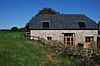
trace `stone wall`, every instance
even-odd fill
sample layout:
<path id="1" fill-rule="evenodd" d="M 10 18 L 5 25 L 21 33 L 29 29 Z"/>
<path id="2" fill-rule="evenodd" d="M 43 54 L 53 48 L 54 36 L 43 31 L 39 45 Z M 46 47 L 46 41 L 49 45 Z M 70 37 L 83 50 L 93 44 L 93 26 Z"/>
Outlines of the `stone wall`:
<path id="1" fill-rule="evenodd" d="M 94 45 L 95 43 L 94 47 L 96 47 L 97 43 L 97 40 L 98 30 L 31 30 L 30 32 L 31 36 L 37 37 L 46 39 L 47 41 L 47 37 L 52 37 L 52 40 L 58 40 L 58 41 L 63 43 L 64 35 L 61 33 L 75 33 L 75 40 L 74 38 L 75 42 L 75 46 L 76 45 L 79 43 L 80 43 L 84 44 L 84 48 L 88 47 L 87 46 L 85 43 L 85 37 L 88 36 L 94 36 Z M 33 39 L 32 37 L 30 38 Z"/>

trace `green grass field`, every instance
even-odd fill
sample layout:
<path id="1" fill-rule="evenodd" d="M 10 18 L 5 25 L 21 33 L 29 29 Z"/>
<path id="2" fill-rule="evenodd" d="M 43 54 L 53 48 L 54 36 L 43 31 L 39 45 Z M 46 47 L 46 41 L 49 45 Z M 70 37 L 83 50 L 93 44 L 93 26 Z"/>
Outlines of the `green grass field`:
<path id="1" fill-rule="evenodd" d="M 49 48 L 44 47 L 40 42 L 36 41 L 30 41 L 26 39 L 23 35 L 23 33 L 19 32 L 2 32 L 4 31 L 0 32 L 0 66 L 75 66 L 75 60 L 73 59 L 67 58 L 69 57 L 64 57 L 55 53 L 54 50 L 53 50 Z"/>

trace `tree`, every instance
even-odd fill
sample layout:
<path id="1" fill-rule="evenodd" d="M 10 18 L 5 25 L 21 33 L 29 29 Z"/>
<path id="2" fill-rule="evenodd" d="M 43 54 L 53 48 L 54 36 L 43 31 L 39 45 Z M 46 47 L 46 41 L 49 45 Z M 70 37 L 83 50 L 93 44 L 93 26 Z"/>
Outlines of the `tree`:
<path id="1" fill-rule="evenodd" d="M 39 13 L 36 14 L 36 16 L 40 15 L 41 14 L 58 14 L 60 13 L 50 8 L 44 8 L 40 10 Z"/>
<path id="2" fill-rule="evenodd" d="M 29 22 L 28 22 L 25 27 L 28 32 L 29 29 Z"/>
<path id="3" fill-rule="evenodd" d="M 19 30 L 18 27 L 13 27 L 12 26 L 11 31 L 18 31 Z"/>
<path id="4" fill-rule="evenodd" d="M 20 28 L 20 30 L 18 31 L 25 32 L 29 32 L 29 22 L 24 26 L 26 27 Z"/>

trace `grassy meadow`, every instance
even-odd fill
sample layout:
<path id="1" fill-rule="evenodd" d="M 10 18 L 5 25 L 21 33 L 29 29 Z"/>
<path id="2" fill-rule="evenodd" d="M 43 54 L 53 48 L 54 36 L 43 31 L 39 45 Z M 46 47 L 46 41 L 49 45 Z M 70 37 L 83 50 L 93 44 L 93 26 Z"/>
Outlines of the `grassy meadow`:
<path id="1" fill-rule="evenodd" d="M 0 66 L 75 66 L 76 62 L 75 64 L 75 59 L 67 57 L 68 56 L 64 57 L 55 53 L 54 50 L 53 50 L 49 48 L 44 47 L 40 42 L 36 41 L 30 41 L 24 37 L 24 33 L 20 32 L 13 32 L 7 31 L 9 32 L 1 31 L 0 32 Z"/>

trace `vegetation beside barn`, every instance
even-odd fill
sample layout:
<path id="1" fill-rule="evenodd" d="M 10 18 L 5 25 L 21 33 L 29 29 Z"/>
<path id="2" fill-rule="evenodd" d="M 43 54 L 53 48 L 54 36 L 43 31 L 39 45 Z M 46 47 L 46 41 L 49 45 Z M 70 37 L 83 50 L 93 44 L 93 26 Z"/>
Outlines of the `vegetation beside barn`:
<path id="1" fill-rule="evenodd" d="M 51 66 L 74 66 L 75 64 L 75 60 L 74 58 L 64 57 L 55 53 L 54 50 L 53 50 L 49 48 L 44 47 L 43 44 L 39 43 L 41 42 L 35 41 L 30 41 L 25 38 L 23 34 L 24 33 L 18 32 L 11 32 L 1 31 L 0 34 L 0 66 L 48 66 L 46 65 Z"/>
<path id="2" fill-rule="evenodd" d="M 55 51 L 56 49 L 49 47 L 44 46 L 43 43 L 42 43 L 38 41 L 31 41 L 27 40 L 24 36 L 24 33 L 20 32 L 0 31 L 0 66 L 48 66 L 46 65 L 51 66 L 81 66 L 79 65 L 83 66 L 82 65 L 84 66 L 84 64 L 88 66 L 90 65 L 88 64 L 96 64 L 94 63 L 98 64 L 96 63 L 100 64 L 99 56 L 97 57 L 92 58 L 94 59 L 88 59 L 86 60 L 85 58 L 85 60 L 78 58 L 74 58 L 73 56 L 69 56 L 63 53 L 63 54 L 56 53 Z"/>

